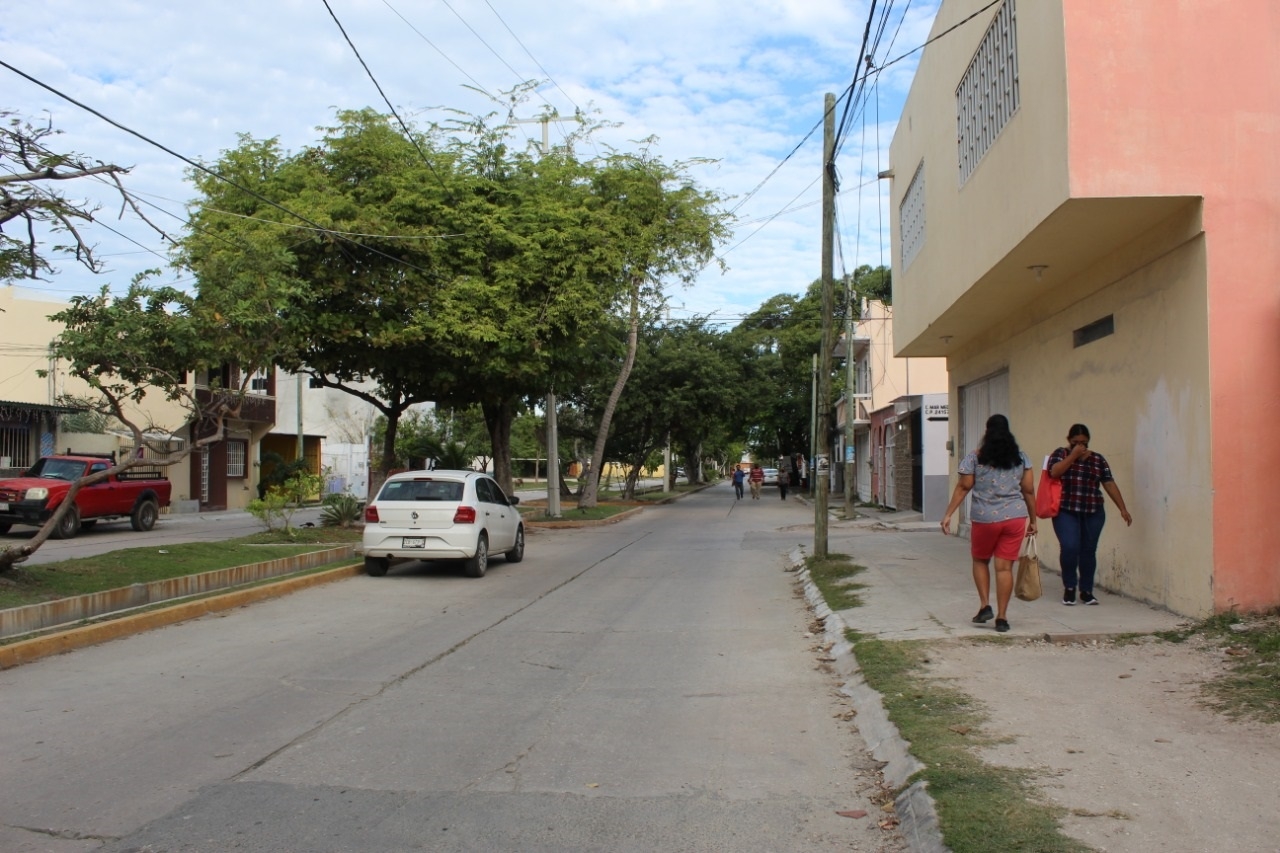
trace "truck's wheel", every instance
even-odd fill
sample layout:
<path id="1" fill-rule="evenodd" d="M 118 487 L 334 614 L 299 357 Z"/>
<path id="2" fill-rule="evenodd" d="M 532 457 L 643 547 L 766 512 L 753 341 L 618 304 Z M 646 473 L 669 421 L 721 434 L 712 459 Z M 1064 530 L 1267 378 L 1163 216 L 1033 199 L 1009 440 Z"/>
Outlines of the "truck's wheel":
<path id="1" fill-rule="evenodd" d="M 155 501 L 149 499 L 140 502 L 135 507 L 131 515 L 131 525 L 134 530 L 143 532 L 152 530 L 155 525 L 158 515 L 158 508 Z"/>
<path id="2" fill-rule="evenodd" d="M 78 509 L 73 505 L 62 518 L 54 530 L 51 538 L 60 539 L 71 539 L 80 531 L 80 518 Z"/>
<path id="3" fill-rule="evenodd" d="M 380 577 L 386 575 L 389 567 L 389 561 L 383 558 L 364 557 L 364 565 L 366 574 L 373 577 Z"/>

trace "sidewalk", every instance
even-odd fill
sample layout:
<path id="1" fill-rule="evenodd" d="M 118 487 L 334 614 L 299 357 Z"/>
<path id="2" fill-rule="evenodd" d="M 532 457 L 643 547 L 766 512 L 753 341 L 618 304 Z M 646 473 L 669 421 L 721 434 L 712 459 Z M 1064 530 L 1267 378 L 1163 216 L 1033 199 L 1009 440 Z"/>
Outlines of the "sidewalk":
<path id="1" fill-rule="evenodd" d="M 857 579 L 868 587 L 863 594 L 864 606 L 839 613 L 851 628 L 886 639 L 939 639 L 972 636 L 995 636 L 994 622 L 976 626 L 970 621 L 980 605 L 972 578 L 968 539 L 943 535 L 937 522 L 922 522 L 920 513 L 857 509 L 860 519 L 844 521 L 842 500 L 836 499 L 828 506 L 833 516 L 828 527 L 828 550 L 851 555 L 854 562 L 867 568 Z M 1042 569 L 1043 596 L 1033 603 L 1012 599 L 1008 607 L 1009 637 L 1035 637 L 1057 642 L 1083 642 L 1123 633 L 1146 633 L 1169 630 L 1190 620 L 1167 611 L 1097 588 L 1098 606 L 1064 606 L 1061 602 L 1061 583 L 1056 573 Z M 995 607 L 993 578 L 991 604 Z"/>
<path id="2" fill-rule="evenodd" d="M 1028 774 L 1044 801 L 1059 809 L 1062 832 L 1093 849 L 1110 853 L 1195 852 L 1223 849 L 1280 852 L 1280 814 L 1275 809 L 1275 779 L 1280 777 L 1280 726 L 1232 719 L 1204 705 L 1203 685 L 1226 673 L 1230 663 L 1219 648 L 1146 639 L 1123 643 L 1106 642 L 1108 637 L 1168 630 L 1194 621 L 1125 597 L 1097 590 L 1100 606 L 1063 606 L 1057 574 L 1042 572 L 1043 597 L 1031 603 L 1012 599 L 1007 614 L 1013 630 L 1004 635 L 970 621 L 979 604 L 972 580 L 968 539 L 943 536 L 936 522 L 923 522 L 919 513 L 858 510 L 861 517 L 845 521 L 839 500 L 832 502 L 828 534 L 829 551 L 848 554 L 868 570 L 858 575 L 863 606 L 833 613 L 825 628 L 835 671 L 849 680 L 841 690 L 854 701 L 858 728 L 890 785 L 902 786 L 919 767 L 909 745 L 886 716 L 879 697 L 862 678 L 850 646 L 843 639 L 843 626 L 884 640 L 930 640 L 926 678 L 960 689 L 981 708 L 984 743 L 974 745 L 975 754 L 987 764 Z M 904 789 L 895 802 L 902 833 L 913 853 L 945 851 L 932 798 L 919 781 Z M 806 588 L 811 605 L 822 616 L 821 594 Z"/>

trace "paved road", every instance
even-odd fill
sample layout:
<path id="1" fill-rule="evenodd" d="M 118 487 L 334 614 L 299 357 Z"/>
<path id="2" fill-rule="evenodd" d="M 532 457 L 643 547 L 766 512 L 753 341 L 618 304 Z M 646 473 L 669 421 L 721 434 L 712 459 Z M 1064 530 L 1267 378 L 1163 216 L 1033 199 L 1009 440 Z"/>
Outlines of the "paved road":
<path id="1" fill-rule="evenodd" d="M 535 531 L 522 565 L 493 563 L 485 579 L 466 579 L 454 568 L 409 564 L 382 578 L 356 577 L 242 609 L 0 672 L 0 849 L 7 851 L 340 851 L 469 850 L 898 851 L 902 841 L 877 828 L 873 769 L 830 675 L 820 669 L 806 611 L 783 567 L 783 554 L 812 534 L 787 530 L 811 520 L 811 510 L 788 501 L 734 502 L 730 487 L 719 486 L 613 525 L 570 531 Z M 872 817 L 842 818 L 836 811 L 860 809 Z"/>

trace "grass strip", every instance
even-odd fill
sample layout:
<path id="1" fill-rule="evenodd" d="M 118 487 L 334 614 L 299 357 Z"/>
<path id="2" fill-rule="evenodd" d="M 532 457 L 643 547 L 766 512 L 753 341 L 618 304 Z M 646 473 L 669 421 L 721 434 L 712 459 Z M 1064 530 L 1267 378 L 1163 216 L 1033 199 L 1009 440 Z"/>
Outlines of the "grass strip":
<path id="1" fill-rule="evenodd" d="M 1180 643 L 1195 638 L 1220 649 L 1230 663 L 1230 673 L 1201 685 L 1201 694 L 1206 705 L 1232 719 L 1247 719 L 1267 723 L 1280 722 L 1280 611 L 1245 617 L 1233 611 L 1216 615 L 1181 629 L 1156 634 L 1166 641 Z"/>
<path id="2" fill-rule="evenodd" d="M 993 851 L 1037 851 L 1041 853 L 1086 853 L 1092 848 L 1062 834 L 1058 823 L 1065 811 L 1047 804 L 1032 783 L 1035 775 L 1031 770 L 990 766 L 976 756 L 977 750 L 999 742 L 982 733 L 981 726 L 987 719 L 981 703 L 960 691 L 937 683 L 923 675 L 929 652 L 924 641 L 885 641 L 862 637 L 852 630 L 847 633 L 867 683 L 881 695 L 889 717 L 910 744 L 911 753 L 927 766 L 911 780 L 924 778 L 936 805 L 945 844 L 955 853 L 989 853 Z"/>
<path id="3" fill-rule="evenodd" d="M 292 530 L 293 538 L 284 532 L 262 533 L 230 540 L 129 548 L 93 556 L 33 565 L 20 565 L 0 577 L 0 609 L 16 607 L 138 584 L 267 561 L 315 551 L 326 547 L 360 541 L 360 530 L 335 528 L 304 528 Z"/>
<path id="4" fill-rule="evenodd" d="M 806 558 L 806 566 L 811 579 L 820 591 L 829 607 L 836 612 L 862 606 L 863 602 L 856 592 L 867 587 L 863 584 L 855 583 L 850 579 L 865 571 L 866 567 L 854 564 L 849 554 L 829 553 L 826 557 L 820 558 L 812 556 Z"/>
<path id="5" fill-rule="evenodd" d="M 549 524 L 604 520 L 635 508 L 634 504 L 603 503 L 591 508 L 579 508 L 575 506 L 562 506 L 560 518 L 553 518 L 546 517 L 545 501 L 542 505 L 532 502 L 521 502 L 519 508 L 522 515 L 527 521 Z"/>

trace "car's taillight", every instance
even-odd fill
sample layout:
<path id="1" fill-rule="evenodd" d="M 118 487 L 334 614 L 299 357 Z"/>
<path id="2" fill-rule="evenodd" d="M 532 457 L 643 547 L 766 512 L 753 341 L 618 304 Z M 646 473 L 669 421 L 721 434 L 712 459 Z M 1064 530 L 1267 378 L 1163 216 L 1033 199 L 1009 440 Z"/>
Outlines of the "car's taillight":
<path id="1" fill-rule="evenodd" d="M 462 505 L 458 507 L 453 518 L 453 523 L 458 524 L 468 524 L 475 523 L 477 514 L 475 507 Z"/>
<path id="2" fill-rule="evenodd" d="M 364 514 L 364 519 L 366 523 L 379 523 L 379 518 L 376 506 L 371 504 L 366 507 Z"/>

